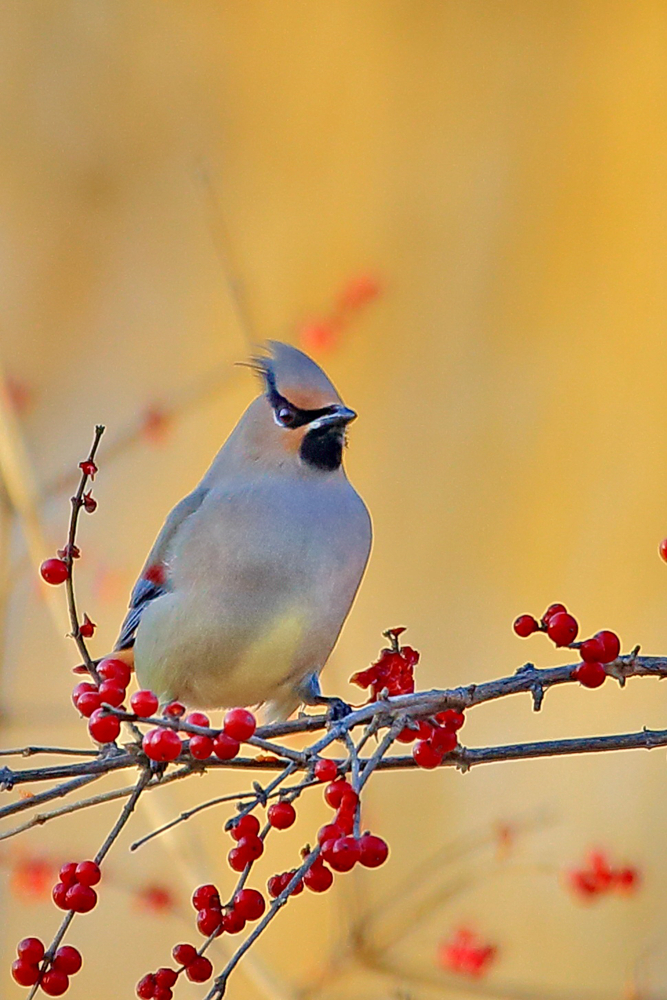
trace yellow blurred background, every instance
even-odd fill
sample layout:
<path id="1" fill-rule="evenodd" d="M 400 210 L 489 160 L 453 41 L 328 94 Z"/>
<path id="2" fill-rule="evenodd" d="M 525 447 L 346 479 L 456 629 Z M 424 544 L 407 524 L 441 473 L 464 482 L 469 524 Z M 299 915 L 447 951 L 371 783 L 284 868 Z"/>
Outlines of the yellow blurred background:
<path id="1" fill-rule="evenodd" d="M 63 543 L 74 472 L 98 421 L 108 425 L 94 489 L 100 509 L 80 527 L 79 604 L 99 625 L 91 650 L 100 656 L 114 640 L 134 578 L 169 508 L 196 483 L 257 388 L 243 361 L 252 341 L 275 336 L 303 345 L 351 279 L 373 274 L 382 292 L 314 353 L 360 417 L 352 429 L 346 468 L 374 515 L 375 545 L 365 582 L 324 678 L 325 691 L 361 701 L 346 679 L 376 656 L 384 627 L 402 624 L 421 655 L 419 686 L 448 686 L 506 675 L 528 658 L 541 666 L 566 661 L 541 636 L 519 641 L 510 630 L 514 616 L 564 600 L 586 634 L 613 627 L 628 649 L 665 653 L 667 574 L 656 547 L 667 530 L 667 183 L 667 4 L 645 0 L 196 0 L 6 0 L 0 11 L 0 360 L 16 448 L 27 456 L 19 494 L 5 492 L 0 515 L 2 650 L 0 745 L 87 746 L 88 736 L 69 700 L 75 652 L 67 632 L 63 593 L 38 583 L 37 562 Z M 453 770 L 376 775 L 366 798 L 367 823 L 390 841 L 392 857 L 383 870 L 342 877 L 328 896 L 294 899 L 244 963 L 229 987 L 230 1000 L 397 1000 L 478 995 L 516 1000 L 643 1000 L 667 996 L 667 901 L 665 754 L 660 750 L 485 766 L 463 775 Z M 188 897 L 195 878 L 232 887 L 222 826 L 229 813 L 214 809 L 130 855 L 131 840 L 205 797 L 239 789 L 239 779 L 219 773 L 152 792 L 111 856 L 99 908 L 75 922 L 68 939 L 83 950 L 85 965 L 67 996 L 103 1000 L 131 996 L 141 974 L 169 962 L 172 943 L 197 939 Z M 644 679 L 591 692 L 573 685 L 550 692 L 539 715 L 524 696 L 471 711 L 463 735 L 470 746 L 663 727 L 667 696 L 657 680 Z M 28 933 L 50 939 L 60 921 L 37 867 L 93 855 L 120 808 L 113 802 L 0 843 L 0 997 L 25 995 L 8 977 L 16 941 Z M 595 845 L 642 871 L 638 894 L 580 905 L 562 881 Z M 438 969 L 437 948 L 463 925 L 498 947 L 498 959 L 481 981 L 455 977 Z M 327 814 L 316 791 L 257 867 L 263 878 L 290 865 Z M 176 997 L 202 997 L 206 989 L 179 981 Z M 160 909 L 157 890 L 172 894 Z"/>

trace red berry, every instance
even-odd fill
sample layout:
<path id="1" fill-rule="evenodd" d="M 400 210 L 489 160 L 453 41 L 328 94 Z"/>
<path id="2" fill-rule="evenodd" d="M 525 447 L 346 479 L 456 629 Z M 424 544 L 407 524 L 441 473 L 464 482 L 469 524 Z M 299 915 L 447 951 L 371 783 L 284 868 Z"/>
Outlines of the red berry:
<path id="1" fill-rule="evenodd" d="M 44 581 L 52 585 L 61 585 L 69 576 L 69 570 L 67 564 L 61 559 L 53 557 L 46 560 L 41 564 L 40 573 Z"/>
<path id="2" fill-rule="evenodd" d="M 213 970 L 212 962 L 205 956 L 197 956 L 186 968 L 186 975 L 189 980 L 196 983 L 202 983 L 206 981 L 211 977 Z"/>
<path id="3" fill-rule="evenodd" d="M 284 887 L 282 875 L 277 874 L 268 879 L 267 888 L 269 894 L 273 899 L 280 895 Z"/>
<path id="4" fill-rule="evenodd" d="M 77 883 L 67 889 L 65 900 L 65 908 L 78 913 L 85 913 L 91 911 L 97 903 L 97 894 L 93 888 L 88 886 Z"/>
<path id="5" fill-rule="evenodd" d="M 634 868 L 628 867 L 618 870 L 615 874 L 614 880 L 618 888 L 624 891 L 629 892 L 634 891 L 637 887 L 640 880 L 639 872 Z"/>
<path id="6" fill-rule="evenodd" d="M 253 714 L 246 709 L 240 708 L 235 708 L 228 711 L 225 715 L 223 724 L 223 728 L 226 735 L 239 742 L 247 741 L 254 734 L 256 727 L 256 720 Z"/>
<path id="7" fill-rule="evenodd" d="M 284 873 L 281 877 L 283 881 L 281 892 L 287 888 L 296 874 L 296 870 L 294 869 Z M 297 895 L 304 891 L 304 883 L 302 879 L 300 879 L 291 891 L 290 895 Z"/>
<path id="8" fill-rule="evenodd" d="M 178 977 L 178 973 L 174 970 L 168 967 L 161 967 L 156 971 L 155 976 L 157 986 L 161 988 L 171 988 L 177 981 Z"/>
<path id="9" fill-rule="evenodd" d="M 667 561 L 667 537 L 660 542 L 659 548 L 659 553 L 663 560 Z"/>
<path id="10" fill-rule="evenodd" d="M 433 731 L 433 727 L 425 721 L 421 720 L 414 729 L 407 726 L 397 735 L 397 740 L 402 743 L 411 743 L 418 739 L 428 739 Z"/>
<path id="11" fill-rule="evenodd" d="M 456 732 L 444 727 L 438 727 L 433 730 L 430 740 L 431 745 L 436 752 L 442 754 L 448 753 L 454 750 L 458 744 Z"/>
<path id="12" fill-rule="evenodd" d="M 607 664 L 613 661 L 619 656 L 620 650 L 620 640 L 616 634 L 608 630 L 604 630 L 597 632 L 594 638 L 602 645 L 603 650 L 603 654 L 600 658 L 600 662 Z"/>
<path id="13" fill-rule="evenodd" d="M 319 864 L 315 863 L 304 876 L 304 883 L 312 892 L 325 892 L 330 888 L 333 882 L 334 878 L 332 871 L 323 864 Z"/>
<path id="14" fill-rule="evenodd" d="M 97 692 L 98 689 L 96 684 L 88 681 L 82 681 L 76 685 L 72 692 L 72 698 L 73 704 L 77 707 L 78 700 L 84 693 Z"/>
<path id="15" fill-rule="evenodd" d="M 181 753 L 182 745 L 178 734 L 173 730 L 161 727 L 151 730 L 145 734 L 142 741 L 142 747 L 147 756 L 151 759 L 160 762 L 167 762 L 175 760 Z"/>
<path id="16" fill-rule="evenodd" d="M 204 727 L 210 727 L 210 722 L 209 718 L 205 713 L 199 712 L 192 712 L 186 716 L 185 720 L 188 724 Z"/>
<path id="17" fill-rule="evenodd" d="M 63 945 L 57 949 L 53 961 L 53 968 L 57 969 L 69 976 L 78 973 L 82 966 L 83 962 L 81 954 L 75 947 L 68 945 Z"/>
<path id="18" fill-rule="evenodd" d="M 566 607 L 562 604 L 558 603 L 554 603 L 549 606 L 542 617 L 542 621 L 547 625 L 552 617 L 560 613 L 566 613 L 567 611 Z"/>
<path id="19" fill-rule="evenodd" d="M 221 905 L 219 893 L 215 885 L 211 884 L 205 884 L 196 888 L 192 897 L 192 904 L 197 911 L 208 908 L 215 908 L 220 909 Z"/>
<path id="20" fill-rule="evenodd" d="M 180 718 L 185 714 L 186 710 L 185 706 L 180 701 L 173 701 L 165 706 L 163 713 L 165 716 L 173 718 Z"/>
<path id="21" fill-rule="evenodd" d="M 579 681 L 584 687 L 591 688 L 596 688 L 602 685 L 607 676 L 605 668 L 602 663 L 591 662 L 587 662 L 579 665 L 572 673 L 573 678 Z"/>
<path id="22" fill-rule="evenodd" d="M 35 984 L 38 980 L 40 971 L 38 965 L 30 962 L 20 957 L 12 963 L 11 970 L 14 979 L 20 986 L 29 987 Z"/>
<path id="23" fill-rule="evenodd" d="M 228 854 L 228 863 L 232 870 L 239 872 L 242 872 L 250 862 L 252 860 L 247 851 L 239 847 L 231 849 Z"/>
<path id="24" fill-rule="evenodd" d="M 586 640 L 580 645 L 578 652 L 584 662 L 602 662 L 602 657 L 604 654 L 604 649 L 602 643 L 595 637 Z"/>
<path id="25" fill-rule="evenodd" d="M 139 717 L 144 718 L 154 715 L 158 708 L 159 704 L 158 698 L 152 691 L 143 689 L 136 692 L 131 696 L 130 703 L 133 712 Z"/>
<path id="26" fill-rule="evenodd" d="M 136 993 L 140 1000 L 150 1000 L 153 998 L 156 987 L 155 976 L 152 974 L 146 974 L 139 982 L 136 987 Z"/>
<path id="27" fill-rule="evenodd" d="M 350 871 L 360 859 L 360 849 L 358 841 L 353 836 L 346 836 L 335 841 L 331 851 L 330 862 L 331 866 L 335 871 L 344 872 Z"/>
<path id="28" fill-rule="evenodd" d="M 240 839 L 238 843 L 238 849 L 246 853 L 251 860 L 255 860 L 261 856 L 264 850 L 264 844 L 262 839 L 258 836 L 248 836 Z"/>
<path id="29" fill-rule="evenodd" d="M 328 805 L 335 809 L 339 807 L 344 799 L 351 800 L 356 804 L 358 796 L 343 777 L 327 785 L 324 792 L 324 798 Z"/>
<path id="30" fill-rule="evenodd" d="M 233 902 L 234 907 L 246 921 L 253 921 L 259 919 L 263 914 L 265 910 L 265 901 L 263 896 L 258 890 L 252 889 L 241 889 L 235 894 Z"/>
<path id="31" fill-rule="evenodd" d="M 193 945 L 186 943 L 182 943 L 175 946 L 172 950 L 172 956 L 177 963 L 182 966 L 188 966 L 197 956 L 197 951 Z"/>
<path id="32" fill-rule="evenodd" d="M 320 781 L 333 781 L 337 777 L 338 771 L 338 766 L 335 761 L 325 758 L 320 758 L 316 763 L 314 769 L 314 776 Z"/>
<path id="33" fill-rule="evenodd" d="M 268 820 L 271 826 L 278 829 L 284 829 L 288 828 L 295 822 L 296 816 L 296 811 L 291 803 L 284 801 L 279 801 L 269 807 L 267 814 Z"/>
<path id="34" fill-rule="evenodd" d="M 245 837 L 252 837 L 258 835 L 260 828 L 260 823 L 258 818 L 253 814 L 246 814 L 240 818 L 230 830 L 231 836 L 238 841 Z"/>
<path id="35" fill-rule="evenodd" d="M 434 748 L 429 740 L 422 740 L 415 744 L 412 755 L 419 768 L 432 769 L 437 767 L 441 764 L 443 755 Z"/>
<path id="36" fill-rule="evenodd" d="M 547 624 L 547 634 L 557 647 L 569 646 L 576 638 L 578 631 L 578 623 L 572 616 L 564 612 L 559 612 L 550 617 Z"/>
<path id="37" fill-rule="evenodd" d="M 96 709 L 91 715 L 88 726 L 89 732 L 92 738 L 100 743 L 109 743 L 114 741 L 118 736 L 120 732 L 120 721 L 116 716 L 104 713 L 102 709 Z"/>
<path id="38" fill-rule="evenodd" d="M 79 626 L 79 633 L 82 638 L 91 638 L 93 635 L 96 627 L 97 627 L 95 623 L 91 621 L 87 614 L 84 613 L 84 619 Z"/>
<path id="39" fill-rule="evenodd" d="M 223 928 L 225 932 L 233 934 L 241 932 L 245 928 L 246 921 L 242 914 L 237 909 L 233 909 L 223 914 Z"/>
<path id="40" fill-rule="evenodd" d="M 334 822 L 336 826 L 340 827 L 344 834 L 351 834 L 353 830 L 356 814 L 356 805 L 346 806 L 346 799 L 337 811 L 335 815 Z"/>
<path id="41" fill-rule="evenodd" d="M 78 881 L 77 874 L 77 862 L 69 862 L 62 866 L 59 873 L 59 880 L 67 887 L 74 884 Z"/>
<path id="42" fill-rule="evenodd" d="M 156 986 L 155 991 L 153 994 L 153 1000 L 172 1000 L 173 996 L 173 991 L 169 988 Z"/>
<path id="43" fill-rule="evenodd" d="M 360 854 L 360 863 L 364 866 L 370 868 L 378 867 L 386 861 L 389 849 L 387 843 L 380 837 L 367 833 L 362 836 L 359 840 Z"/>
<path id="44" fill-rule="evenodd" d="M 221 733 L 213 740 L 213 752 L 220 760 L 230 760 L 237 756 L 240 748 L 239 742 L 225 733 Z"/>
<path id="45" fill-rule="evenodd" d="M 447 729 L 453 731 L 457 731 L 464 725 L 465 719 L 463 712 L 458 711 L 454 709 L 448 709 L 436 715 L 436 721 Z"/>
<path id="46" fill-rule="evenodd" d="M 40 939 L 33 937 L 28 937 L 20 941 L 17 947 L 17 951 L 18 957 L 29 964 L 37 965 L 43 959 L 45 951 L 44 946 Z"/>
<path id="47" fill-rule="evenodd" d="M 102 703 L 102 699 L 98 690 L 83 692 L 79 697 L 76 703 L 76 707 L 82 716 L 86 718 L 90 718 L 94 712 L 98 710 Z"/>
<path id="48" fill-rule="evenodd" d="M 55 968 L 51 968 L 43 977 L 40 984 L 42 991 L 49 996 L 59 996 L 65 993 L 69 986 L 69 980 L 67 975 L 63 972 Z"/>
<path id="49" fill-rule="evenodd" d="M 319 829 L 317 836 L 318 844 L 320 845 L 324 844 L 327 840 L 333 839 L 337 839 L 344 835 L 344 829 L 336 823 L 330 823 Z"/>
<path id="50" fill-rule="evenodd" d="M 214 742 L 212 738 L 202 735 L 192 735 L 189 740 L 189 749 L 190 753 L 195 759 L 204 760 L 210 758 L 214 747 Z"/>
<path id="51" fill-rule="evenodd" d="M 115 658 L 109 657 L 103 659 L 98 665 L 97 669 L 100 676 L 105 680 L 112 680 L 119 686 L 126 688 L 130 682 L 131 676 L 131 671 L 129 666 L 122 660 Z"/>
<path id="52" fill-rule="evenodd" d="M 539 629 L 539 624 L 533 616 L 525 614 L 518 617 L 513 624 L 513 629 L 518 636 L 525 638 L 532 634 Z"/>
<path id="53" fill-rule="evenodd" d="M 94 861 L 83 861 L 76 866 L 76 880 L 83 885 L 92 886 L 97 884 L 101 878 L 101 872 L 99 867 Z"/>
<path id="54" fill-rule="evenodd" d="M 112 680 L 104 680 L 100 686 L 99 693 L 100 701 L 114 707 L 118 707 L 123 703 L 125 696 L 125 689 Z"/>
<path id="55" fill-rule="evenodd" d="M 208 937 L 214 933 L 218 934 L 222 933 L 222 914 L 220 909 L 200 909 L 197 915 L 197 928 L 204 937 Z"/>
<path id="56" fill-rule="evenodd" d="M 52 889 L 52 898 L 55 904 L 60 908 L 64 910 L 69 908 L 66 903 L 66 897 L 69 887 L 61 882 L 57 882 Z"/>

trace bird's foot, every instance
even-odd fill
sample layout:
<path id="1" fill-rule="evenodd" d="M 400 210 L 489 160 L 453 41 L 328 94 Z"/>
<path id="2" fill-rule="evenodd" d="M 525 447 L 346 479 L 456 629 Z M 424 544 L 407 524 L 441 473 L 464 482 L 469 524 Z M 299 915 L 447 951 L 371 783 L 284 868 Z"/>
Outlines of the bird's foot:
<path id="1" fill-rule="evenodd" d="M 319 703 L 327 705 L 328 709 L 327 715 L 329 723 L 339 722 L 353 711 L 352 706 L 340 698 L 335 696 L 330 697 L 320 696 Z"/>

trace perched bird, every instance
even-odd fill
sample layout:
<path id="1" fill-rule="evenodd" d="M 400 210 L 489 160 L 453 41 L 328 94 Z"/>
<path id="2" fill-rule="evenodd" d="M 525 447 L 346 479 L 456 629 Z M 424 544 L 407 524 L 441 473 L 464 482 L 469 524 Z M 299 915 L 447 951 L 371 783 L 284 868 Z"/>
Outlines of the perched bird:
<path id="1" fill-rule="evenodd" d="M 329 703 L 334 713 L 343 711 L 344 702 L 321 694 L 319 679 L 351 607 L 367 563 L 373 534 L 367 507 L 347 479 L 342 463 L 347 426 L 357 415 L 345 405 L 323 370 L 302 351 L 274 340 L 252 365 L 262 378 L 263 392 L 246 410 L 198 486 L 171 511 L 152 548 L 132 595 L 129 609 L 114 653 L 134 662 L 140 685 L 152 689 L 164 702 L 175 699 L 196 707 L 248 706 L 268 702 L 270 718 L 287 718 L 301 704 Z"/>

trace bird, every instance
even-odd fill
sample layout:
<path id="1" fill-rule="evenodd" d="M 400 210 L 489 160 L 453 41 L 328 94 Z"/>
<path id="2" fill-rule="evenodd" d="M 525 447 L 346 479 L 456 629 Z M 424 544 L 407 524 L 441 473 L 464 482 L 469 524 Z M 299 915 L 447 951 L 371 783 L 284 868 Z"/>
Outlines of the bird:
<path id="1" fill-rule="evenodd" d="M 287 719 L 300 705 L 326 705 L 335 719 L 350 710 L 341 698 L 323 695 L 319 679 L 353 603 L 369 560 L 373 528 L 367 507 L 346 476 L 342 461 L 348 426 L 358 415 L 346 406 L 324 370 L 305 353 L 286 343 L 270 340 L 248 364 L 260 376 L 262 389 L 240 418 L 199 484 L 169 512 L 131 593 L 130 604 L 113 654 L 133 664 L 140 685 L 153 691 L 163 704 L 176 700 L 192 707 L 208 709 L 265 705 L 269 720 Z"/>

